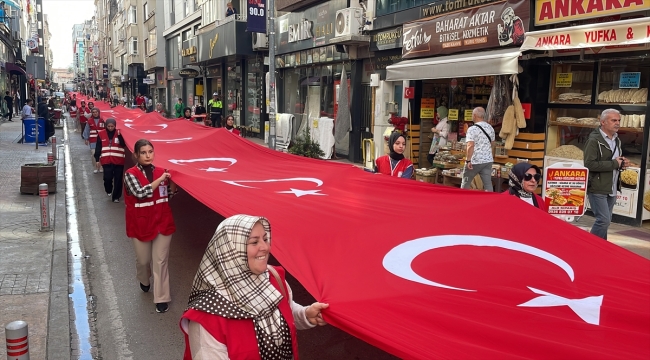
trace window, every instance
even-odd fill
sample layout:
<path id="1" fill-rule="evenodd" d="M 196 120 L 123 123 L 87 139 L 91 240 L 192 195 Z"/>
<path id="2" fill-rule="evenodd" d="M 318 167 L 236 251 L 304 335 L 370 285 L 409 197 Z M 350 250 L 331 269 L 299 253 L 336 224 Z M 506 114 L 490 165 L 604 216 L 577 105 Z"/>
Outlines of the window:
<path id="1" fill-rule="evenodd" d="M 145 55 L 149 55 L 149 40 L 150 39 L 146 38 L 144 40 L 144 47 Z"/>
<path id="2" fill-rule="evenodd" d="M 129 54 L 132 55 L 137 55 L 138 53 L 138 42 L 137 37 L 133 37 L 130 39 L 129 46 Z"/>
<path id="3" fill-rule="evenodd" d="M 130 6 L 128 16 L 128 20 L 129 24 L 136 24 L 137 22 L 137 11 L 135 6 Z"/>
<path id="4" fill-rule="evenodd" d="M 143 15 L 145 19 L 145 20 L 149 18 L 149 14 L 148 3 L 145 2 L 143 6 Z"/>
<path id="5" fill-rule="evenodd" d="M 149 40 L 147 49 L 148 53 L 151 53 L 157 50 L 157 39 L 156 28 L 155 28 L 151 30 L 150 29 L 148 37 L 149 36 L 148 40 Z"/>

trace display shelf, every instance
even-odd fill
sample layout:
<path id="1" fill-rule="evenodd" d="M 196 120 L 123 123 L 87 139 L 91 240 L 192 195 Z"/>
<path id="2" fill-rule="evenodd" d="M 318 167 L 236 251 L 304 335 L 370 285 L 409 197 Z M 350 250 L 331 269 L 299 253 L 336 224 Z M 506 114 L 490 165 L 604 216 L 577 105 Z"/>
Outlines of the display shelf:
<path id="1" fill-rule="evenodd" d="M 645 104 L 643 105 L 621 104 L 599 104 L 577 103 L 576 104 L 570 103 L 556 103 L 550 102 L 548 108 L 551 109 L 593 109 L 602 110 L 606 109 L 611 108 L 619 109 L 625 112 L 645 112 L 647 108 Z"/>
<path id="2" fill-rule="evenodd" d="M 595 125 L 582 124 L 574 123 L 576 124 L 568 123 L 564 123 L 555 121 L 551 121 L 548 125 L 555 126 L 573 127 L 588 128 L 596 128 L 599 126 Z M 642 133 L 643 132 L 643 128 L 619 128 L 619 131 L 634 132 Z"/>

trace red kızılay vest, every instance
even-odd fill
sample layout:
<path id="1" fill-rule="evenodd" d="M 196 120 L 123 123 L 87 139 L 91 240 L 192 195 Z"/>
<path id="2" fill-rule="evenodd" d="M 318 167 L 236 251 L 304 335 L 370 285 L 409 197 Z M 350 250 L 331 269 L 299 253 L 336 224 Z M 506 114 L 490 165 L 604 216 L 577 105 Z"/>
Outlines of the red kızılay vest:
<path id="1" fill-rule="evenodd" d="M 79 113 L 79 120 L 81 124 L 85 124 L 86 123 L 88 119 L 84 114 L 87 113 L 91 113 L 91 110 L 87 107 L 82 107 L 78 109 Z"/>
<path id="2" fill-rule="evenodd" d="M 113 164 L 116 165 L 124 165 L 125 161 L 125 151 L 124 147 L 120 144 L 119 139 L 120 131 L 117 129 L 112 139 L 109 139 L 107 130 L 101 130 L 98 134 L 99 141 L 101 142 L 100 164 L 103 165 Z"/>
<path id="3" fill-rule="evenodd" d="M 69 112 L 70 117 L 72 118 L 76 118 L 78 113 L 78 109 L 75 107 L 74 109 L 70 109 Z"/>
<path id="4" fill-rule="evenodd" d="M 159 233 L 163 235 L 172 235 L 176 230 L 172 214 L 171 209 L 168 203 L 167 186 L 167 181 L 163 181 L 157 188 L 153 190 L 153 196 L 142 199 L 140 199 L 128 193 L 126 185 L 124 190 L 126 209 L 125 213 L 126 231 L 128 237 L 137 239 L 144 242 L 151 241 L 157 237 Z M 141 186 L 145 186 L 150 183 L 144 174 L 136 165 L 125 172 L 135 176 L 138 180 Z M 153 174 L 154 179 L 160 178 L 164 174 L 164 169 L 155 166 Z"/>
<path id="5" fill-rule="evenodd" d="M 399 161 L 395 168 L 391 170 L 390 158 L 387 154 L 376 159 L 377 169 L 379 173 L 396 177 L 401 177 L 404 172 L 408 167 L 412 165 L 412 163 L 409 159 L 405 158 Z"/>
<path id="6" fill-rule="evenodd" d="M 88 126 L 90 126 L 90 130 L 89 141 L 91 143 L 95 143 L 97 140 L 98 132 L 103 129 L 104 129 L 105 125 L 105 124 L 104 120 L 100 117 L 98 121 L 91 117 L 87 121 Z"/>
<path id="7" fill-rule="evenodd" d="M 183 319 L 187 319 L 198 323 L 216 340 L 226 346 L 230 360 L 259 360 L 261 357 L 255 333 L 254 324 L 252 319 L 230 319 L 217 315 L 213 315 L 199 310 L 189 309 L 183 314 L 181 321 L 181 329 L 184 333 L 182 323 Z M 298 360 L 297 337 L 296 329 L 292 312 L 288 297 L 283 297 L 278 305 L 281 313 L 290 329 L 292 342 L 293 354 L 293 359 Z M 191 351 L 188 334 L 184 332 L 186 345 L 183 360 L 192 360 Z M 284 285 L 285 291 L 288 291 L 286 285 L 285 276 L 285 272 L 283 268 L 274 266 Z M 271 283 L 276 290 L 281 291 L 277 282 L 274 276 L 270 275 L 269 278 Z"/>

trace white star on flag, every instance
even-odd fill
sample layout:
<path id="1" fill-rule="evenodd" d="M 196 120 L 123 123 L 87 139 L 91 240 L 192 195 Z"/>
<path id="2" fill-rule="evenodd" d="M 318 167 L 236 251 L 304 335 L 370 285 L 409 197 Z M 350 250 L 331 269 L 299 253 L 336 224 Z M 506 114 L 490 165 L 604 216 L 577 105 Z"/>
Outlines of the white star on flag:
<path id="1" fill-rule="evenodd" d="M 326 196 L 326 194 L 318 193 L 321 191 L 319 190 L 303 190 L 291 188 L 290 189 L 289 191 L 280 191 L 276 193 L 289 194 L 293 194 L 297 196 L 295 197 L 301 197 L 307 195 L 311 195 Z"/>
<path id="2" fill-rule="evenodd" d="M 207 167 L 209 168 L 198 169 L 200 170 L 208 172 L 223 172 L 227 170 L 225 168 L 221 168 Z"/>

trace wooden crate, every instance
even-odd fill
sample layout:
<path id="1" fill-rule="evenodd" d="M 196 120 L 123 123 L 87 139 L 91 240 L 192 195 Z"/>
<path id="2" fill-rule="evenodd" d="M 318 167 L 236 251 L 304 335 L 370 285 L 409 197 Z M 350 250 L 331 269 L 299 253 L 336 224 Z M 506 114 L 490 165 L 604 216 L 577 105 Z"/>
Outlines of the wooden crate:
<path id="1" fill-rule="evenodd" d="M 45 182 L 48 186 L 48 192 L 53 193 L 57 191 L 57 174 L 56 165 L 52 164 L 26 164 L 21 167 L 21 178 L 20 193 L 33 194 L 37 195 L 39 192 L 39 185 Z"/>

